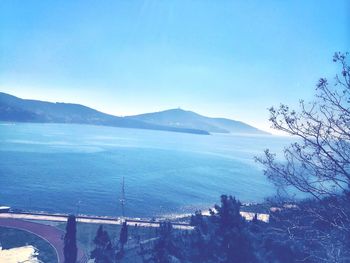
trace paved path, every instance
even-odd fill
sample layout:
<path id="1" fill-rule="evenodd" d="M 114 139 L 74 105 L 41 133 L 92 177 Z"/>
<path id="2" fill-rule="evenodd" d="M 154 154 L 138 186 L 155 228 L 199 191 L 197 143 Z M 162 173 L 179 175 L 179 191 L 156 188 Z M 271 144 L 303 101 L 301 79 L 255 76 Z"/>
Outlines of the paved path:
<path id="1" fill-rule="evenodd" d="M 0 218 L 0 226 L 14 228 L 23 230 L 34 234 L 42 238 L 51 244 L 55 250 L 58 258 L 58 263 L 63 263 L 64 261 L 63 247 L 64 245 L 63 241 L 64 233 L 63 231 L 55 227 L 43 224 L 20 220 L 16 219 L 12 219 Z M 78 261 L 84 257 L 84 254 L 82 250 L 78 248 Z"/>

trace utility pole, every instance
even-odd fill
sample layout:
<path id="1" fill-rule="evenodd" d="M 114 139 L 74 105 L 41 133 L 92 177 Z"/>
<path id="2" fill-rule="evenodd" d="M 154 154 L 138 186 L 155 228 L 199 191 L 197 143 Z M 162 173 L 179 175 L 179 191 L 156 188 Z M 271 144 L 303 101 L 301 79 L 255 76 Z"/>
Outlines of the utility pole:
<path id="1" fill-rule="evenodd" d="M 125 191 L 124 176 L 122 177 L 121 192 L 121 197 L 120 202 L 122 213 L 122 218 L 124 221 L 125 213 L 125 201 L 126 203 L 125 195 Z"/>

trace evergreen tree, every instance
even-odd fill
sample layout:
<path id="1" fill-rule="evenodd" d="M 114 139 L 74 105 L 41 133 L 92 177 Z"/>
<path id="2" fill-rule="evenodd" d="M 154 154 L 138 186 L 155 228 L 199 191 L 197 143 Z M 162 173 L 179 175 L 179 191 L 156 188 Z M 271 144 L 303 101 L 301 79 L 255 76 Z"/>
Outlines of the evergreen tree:
<path id="1" fill-rule="evenodd" d="M 103 226 L 101 224 L 97 231 L 96 236 L 94 240 L 95 248 L 91 253 L 91 258 L 95 260 L 95 263 L 111 263 L 115 262 L 115 255 L 111 240 L 107 232 L 103 230 Z"/>
<path id="2" fill-rule="evenodd" d="M 121 228 L 119 241 L 121 245 L 121 250 L 125 249 L 124 248 L 124 246 L 127 242 L 128 234 L 128 230 L 127 223 L 125 222 L 123 222 L 122 228 Z"/>
<path id="3" fill-rule="evenodd" d="M 191 232 L 189 244 L 190 249 L 184 249 L 190 252 L 187 256 L 190 262 L 223 262 L 227 263 L 236 262 L 254 262 L 254 254 L 251 245 L 251 241 L 246 221 L 240 214 L 240 202 L 230 196 L 222 195 L 221 198 L 221 205 L 216 205 L 214 210 L 212 210 L 209 217 L 203 217 L 200 213 L 196 213 L 191 219 L 191 223 L 195 225 L 195 230 Z"/>
<path id="4" fill-rule="evenodd" d="M 189 244 L 185 246 L 191 249 L 187 249 L 183 252 L 187 252 L 185 257 L 189 258 L 189 262 L 206 262 L 210 257 L 212 253 L 209 242 L 210 238 L 210 233 L 211 229 L 208 223 L 208 218 L 203 216 L 200 211 L 196 211 L 194 216 L 192 214 L 191 221 L 191 225 L 195 226 L 195 228 L 190 234 L 188 240 Z"/>
<path id="5" fill-rule="evenodd" d="M 174 262 L 191 262 L 212 263 L 217 262 L 226 263 L 243 262 L 247 263 L 256 262 L 253 246 L 251 245 L 253 239 L 249 231 L 248 225 L 244 218 L 240 215 L 240 202 L 230 196 L 223 195 L 221 198 L 221 205 L 216 205 L 210 216 L 203 216 L 200 211 L 195 213 L 191 219 L 191 224 L 196 228 L 189 232 L 184 231 L 174 232 L 171 222 L 164 222 L 160 224 L 158 239 L 150 252 L 151 258 L 147 259 L 148 250 L 141 246 L 141 254 L 145 262 L 157 262 L 161 263 Z"/>
<path id="6" fill-rule="evenodd" d="M 154 246 L 152 258 L 154 262 L 161 263 L 165 263 L 174 261 L 178 255 L 178 250 L 175 245 L 175 238 L 173 234 L 173 228 L 171 223 L 169 222 L 162 222 L 161 224 L 160 222 L 159 233 L 159 238 Z"/>
<path id="7" fill-rule="evenodd" d="M 77 253 L 76 232 L 76 219 L 74 215 L 69 215 L 68 218 L 66 228 L 66 233 L 64 239 L 64 262 L 67 263 L 76 263 L 77 259 Z"/>
<path id="8" fill-rule="evenodd" d="M 121 229 L 119 238 L 120 250 L 117 254 L 117 258 L 120 259 L 124 256 L 124 247 L 127 242 L 128 234 L 128 230 L 127 223 L 125 222 L 123 222 L 122 227 Z"/>
<path id="9" fill-rule="evenodd" d="M 213 255 L 216 262 L 254 262 L 254 255 L 250 243 L 249 235 L 247 229 L 245 219 L 240 214 L 240 209 L 241 203 L 231 196 L 221 195 L 221 206 L 216 205 L 215 208 L 217 213 L 212 215 L 210 219 L 215 225 L 211 245 L 214 250 Z"/>

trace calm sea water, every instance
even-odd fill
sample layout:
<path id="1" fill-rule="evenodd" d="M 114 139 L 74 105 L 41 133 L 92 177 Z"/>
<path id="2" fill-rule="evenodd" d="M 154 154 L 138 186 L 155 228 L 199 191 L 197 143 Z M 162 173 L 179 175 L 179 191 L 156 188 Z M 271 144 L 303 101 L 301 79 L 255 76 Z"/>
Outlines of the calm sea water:
<path id="1" fill-rule="evenodd" d="M 274 188 L 265 178 L 259 165 L 254 162 L 253 157 L 261 154 L 266 147 L 278 152 L 288 143 L 285 138 L 265 136 L 212 135 L 208 136 L 156 131 L 117 128 L 85 125 L 57 124 L 28 124 L 20 123 L 12 124 L 0 123 L 0 205 L 8 205 L 14 208 L 39 211 L 74 213 L 75 212 L 98 215 L 122 215 L 119 203 L 122 177 L 125 176 L 126 206 L 126 216 L 145 217 L 192 212 L 199 208 L 204 209 L 211 207 L 219 201 L 219 196 L 224 193 L 234 195 L 244 202 L 259 201 L 274 193 Z"/>

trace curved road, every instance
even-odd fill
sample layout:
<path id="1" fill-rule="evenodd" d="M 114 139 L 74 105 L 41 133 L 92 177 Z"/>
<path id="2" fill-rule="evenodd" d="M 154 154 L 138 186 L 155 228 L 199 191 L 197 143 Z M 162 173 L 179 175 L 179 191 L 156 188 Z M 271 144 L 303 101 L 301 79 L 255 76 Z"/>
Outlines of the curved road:
<path id="1" fill-rule="evenodd" d="M 0 218 L 0 226 L 19 229 L 32 233 L 42 238 L 51 244 L 55 250 L 58 258 L 58 263 L 64 263 L 64 256 L 63 252 L 64 242 L 63 243 L 64 232 L 52 226 L 37 223 L 26 221 L 14 219 L 8 219 Z M 84 256 L 83 251 L 78 247 L 78 263 Z"/>

